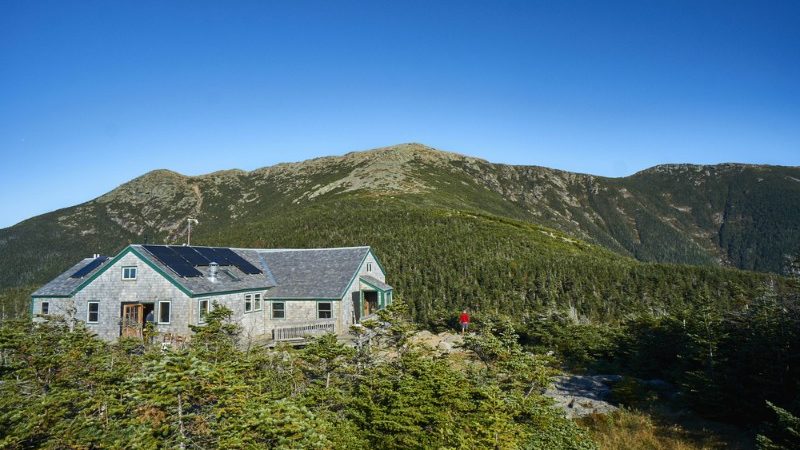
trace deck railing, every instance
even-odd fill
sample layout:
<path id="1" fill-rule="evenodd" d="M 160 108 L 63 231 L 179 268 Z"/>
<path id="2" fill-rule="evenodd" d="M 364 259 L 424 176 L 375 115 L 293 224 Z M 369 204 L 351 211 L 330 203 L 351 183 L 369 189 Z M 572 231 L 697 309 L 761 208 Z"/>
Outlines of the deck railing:
<path id="1" fill-rule="evenodd" d="M 308 336 L 314 336 L 336 331 L 335 330 L 335 322 L 325 322 L 319 323 L 291 327 L 277 328 L 273 330 L 273 341 L 301 340 Z"/>

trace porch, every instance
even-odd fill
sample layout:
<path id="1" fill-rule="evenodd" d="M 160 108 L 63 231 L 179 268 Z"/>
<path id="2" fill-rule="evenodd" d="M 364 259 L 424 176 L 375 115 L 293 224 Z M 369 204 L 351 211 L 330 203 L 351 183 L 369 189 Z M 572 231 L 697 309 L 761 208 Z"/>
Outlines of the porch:
<path id="1" fill-rule="evenodd" d="M 359 323 L 364 320 L 375 315 L 377 311 L 388 307 L 392 302 L 393 292 L 393 288 L 387 284 L 371 276 L 361 276 L 359 279 L 359 291 L 353 292 L 352 296 L 354 317 L 353 323 Z"/>

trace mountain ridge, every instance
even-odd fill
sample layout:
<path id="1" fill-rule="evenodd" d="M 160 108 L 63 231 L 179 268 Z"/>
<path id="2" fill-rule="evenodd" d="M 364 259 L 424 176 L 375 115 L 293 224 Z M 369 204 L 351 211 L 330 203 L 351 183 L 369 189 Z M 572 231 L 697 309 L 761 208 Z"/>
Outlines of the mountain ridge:
<path id="1" fill-rule="evenodd" d="M 201 220 L 195 231 L 197 238 L 306 209 L 318 203 L 350 198 L 369 203 L 385 201 L 427 208 L 475 212 L 543 226 L 642 261 L 723 266 L 779 273 L 784 270 L 784 259 L 800 252 L 800 230 L 795 211 L 800 211 L 800 167 L 737 164 L 706 165 L 664 164 L 618 179 L 536 166 L 499 164 L 414 143 L 409 143 L 264 167 L 248 171 L 233 169 L 191 176 L 164 169 L 147 172 L 90 201 L 37 216 L 0 231 L 0 249 L 17 261 L 0 263 L 0 288 L 46 281 L 67 259 L 98 252 L 112 253 L 129 242 L 179 242 L 183 237 L 188 216 Z M 16 270 L 30 275 L 13 277 Z"/>

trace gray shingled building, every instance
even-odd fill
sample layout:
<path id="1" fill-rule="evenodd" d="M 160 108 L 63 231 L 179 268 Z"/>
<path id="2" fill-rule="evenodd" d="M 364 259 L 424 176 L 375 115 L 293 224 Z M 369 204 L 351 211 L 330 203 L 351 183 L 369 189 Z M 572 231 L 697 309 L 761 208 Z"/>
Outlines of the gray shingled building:
<path id="1" fill-rule="evenodd" d="M 385 281 L 384 269 L 369 247 L 310 249 L 251 249 L 149 245 L 130 245 L 113 258 L 100 256 L 84 259 L 32 294 L 31 306 L 34 317 L 59 315 L 83 321 L 101 338 L 112 341 L 122 336 L 142 337 L 145 322 L 151 322 L 160 336 L 180 341 L 191 336 L 189 325 L 202 325 L 206 313 L 217 304 L 233 310 L 233 319 L 241 325 L 245 338 L 275 340 L 288 340 L 322 332 L 346 333 L 350 326 L 392 303 L 393 290 Z"/>

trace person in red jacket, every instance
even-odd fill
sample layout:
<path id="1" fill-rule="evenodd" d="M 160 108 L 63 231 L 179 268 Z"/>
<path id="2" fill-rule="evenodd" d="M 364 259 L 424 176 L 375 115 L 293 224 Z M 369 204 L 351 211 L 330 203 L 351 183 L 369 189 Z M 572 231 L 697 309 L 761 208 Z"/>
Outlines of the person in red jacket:
<path id="1" fill-rule="evenodd" d="M 470 317 L 466 310 L 463 310 L 459 318 L 459 320 L 461 327 L 461 332 L 462 336 L 463 336 L 468 327 L 470 321 Z"/>

